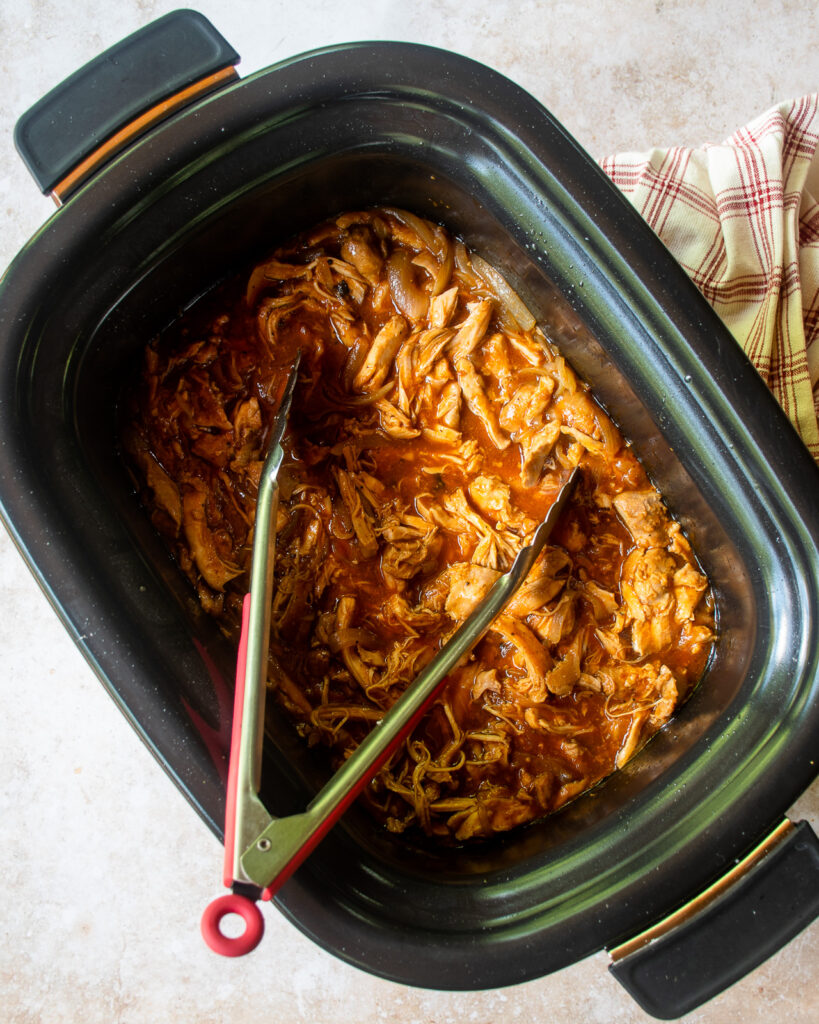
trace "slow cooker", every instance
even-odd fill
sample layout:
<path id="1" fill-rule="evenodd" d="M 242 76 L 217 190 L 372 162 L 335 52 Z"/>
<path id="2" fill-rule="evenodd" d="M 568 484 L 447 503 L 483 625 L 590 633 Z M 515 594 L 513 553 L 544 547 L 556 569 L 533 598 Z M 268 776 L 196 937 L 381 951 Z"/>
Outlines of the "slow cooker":
<path id="1" fill-rule="evenodd" d="M 474 846 L 446 850 L 388 834 L 355 807 L 277 896 L 279 910 L 325 949 L 370 972 L 405 984 L 444 989 L 487 988 L 525 982 L 607 947 L 614 972 L 647 1011 L 675 1017 L 715 994 L 780 947 L 819 913 L 819 845 L 808 825 L 788 822 L 784 812 L 816 776 L 819 751 L 819 470 L 751 364 L 665 248 L 591 159 L 535 100 L 499 73 L 453 53 L 413 44 L 364 42 L 316 50 L 239 80 L 236 53 L 201 15 L 185 10 L 163 17 L 80 71 L 20 119 L 16 143 L 43 191 L 53 193 L 59 207 L 10 265 L 0 285 L 0 501 L 5 524 L 67 628 L 110 694 L 207 826 L 221 836 L 235 652 L 205 616 L 141 511 L 118 448 L 118 402 L 146 342 L 214 284 L 297 231 L 341 210 L 390 203 L 442 223 L 501 270 L 624 432 L 685 530 L 714 586 L 720 642 L 699 686 L 680 712 L 625 768 L 544 821 Z M 276 815 L 297 811 L 326 779 L 328 768 L 274 718 L 267 733 L 262 795 Z"/>

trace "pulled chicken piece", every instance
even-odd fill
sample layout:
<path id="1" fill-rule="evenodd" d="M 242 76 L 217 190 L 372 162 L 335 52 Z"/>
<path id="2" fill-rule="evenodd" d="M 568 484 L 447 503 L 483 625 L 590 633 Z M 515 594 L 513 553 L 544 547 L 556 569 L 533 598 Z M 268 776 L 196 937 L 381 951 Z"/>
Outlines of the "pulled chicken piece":
<path id="1" fill-rule="evenodd" d="M 382 384 L 391 371 L 393 362 L 403 341 L 409 332 L 406 320 L 400 316 L 393 316 L 377 333 L 364 362 L 354 379 L 353 385 L 356 390 L 375 390 Z"/>
<path id="2" fill-rule="evenodd" d="M 655 490 L 629 491 L 620 493 L 613 498 L 613 505 L 628 529 L 636 545 L 644 549 L 664 546 L 668 542 L 667 529 L 667 520 L 660 496 Z"/>
<path id="3" fill-rule="evenodd" d="M 335 476 L 340 496 L 345 506 L 358 542 L 359 548 L 364 558 L 372 558 L 378 550 L 378 543 L 373 526 L 372 517 L 366 512 L 352 475 L 338 467 L 335 471 Z"/>
<path id="4" fill-rule="evenodd" d="M 210 496 L 206 487 L 200 479 L 192 477 L 184 482 L 182 488 L 182 510 L 184 534 L 197 567 L 206 583 L 214 590 L 222 591 L 227 583 L 240 574 L 241 569 L 220 553 L 217 536 L 209 524 L 208 507 Z"/>
<path id="5" fill-rule="evenodd" d="M 510 440 L 499 428 L 494 411 L 485 390 L 484 382 L 472 363 L 467 357 L 455 359 L 455 368 L 459 384 L 466 404 L 472 413 L 481 421 L 490 440 L 497 449 L 502 450 L 509 446 Z"/>
<path id="6" fill-rule="evenodd" d="M 483 566 L 469 563 L 454 563 L 445 572 L 446 581 L 449 589 L 446 598 L 445 611 L 458 622 L 465 620 L 483 599 L 500 576 L 500 572 Z"/>

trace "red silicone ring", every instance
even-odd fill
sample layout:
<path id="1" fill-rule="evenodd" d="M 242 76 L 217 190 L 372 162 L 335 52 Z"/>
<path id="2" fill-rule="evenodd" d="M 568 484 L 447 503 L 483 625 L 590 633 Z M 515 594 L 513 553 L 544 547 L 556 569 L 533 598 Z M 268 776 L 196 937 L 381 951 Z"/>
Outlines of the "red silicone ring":
<path id="1" fill-rule="evenodd" d="M 262 913 L 256 903 L 244 896 L 232 893 L 217 898 L 210 903 L 203 914 L 200 927 L 204 940 L 213 951 L 223 956 L 234 957 L 245 955 L 255 949 L 263 936 L 264 928 L 264 921 Z M 223 918 L 232 913 L 240 915 L 245 923 L 245 929 L 242 934 L 232 938 L 224 935 L 219 926 Z"/>

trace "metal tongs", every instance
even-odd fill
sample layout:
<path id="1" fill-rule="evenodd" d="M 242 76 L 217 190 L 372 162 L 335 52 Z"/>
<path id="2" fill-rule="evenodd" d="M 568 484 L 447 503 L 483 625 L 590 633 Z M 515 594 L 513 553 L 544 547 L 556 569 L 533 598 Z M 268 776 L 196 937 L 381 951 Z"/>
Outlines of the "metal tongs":
<path id="1" fill-rule="evenodd" d="M 445 677 L 474 646 L 526 578 L 568 500 L 579 470 L 573 469 L 546 516 L 512 564 L 366 738 L 301 813 L 281 818 L 272 816 L 260 799 L 261 770 L 275 539 L 274 525 L 278 499 L 277 476 L 283 459 L 282 440 L 297 376 L 297 359 L 286 385 L 259 485 L 252 558 L 250 593 L 244 599 L 242 631 L 237 662 L 236 687 L 228 781 L 225 830 L 224 885 L 233 892 L 213 900 L 204 913 L 201 926 L 206 943 L 217 953 L 235 957 L 251 951 L 261 939 L 265 923 L 255 900 L 270 898 L 306 858 L 417 725 L 434 700 Z M 219 927 L 223 917 L 238 913 L 245 921 L 245 932 L 235 937 L 226 936 Z"/>

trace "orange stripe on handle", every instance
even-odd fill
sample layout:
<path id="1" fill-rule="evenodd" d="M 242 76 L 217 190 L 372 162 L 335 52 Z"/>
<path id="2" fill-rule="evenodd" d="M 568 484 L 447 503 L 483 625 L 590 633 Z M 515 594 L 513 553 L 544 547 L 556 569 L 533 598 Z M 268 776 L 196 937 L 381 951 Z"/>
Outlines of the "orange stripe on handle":
<path id="1" fill-rule="evenodd" d="M 98 146 L 94 151 L 73 168 L 51 191 L 51 196 L 58 207 L 62 205 L 70 194 L 102 165 L 154 125 L 193 100 L 238 77 L 236 69 L 231 65 L 199 80 L 148 109 Z"/>

